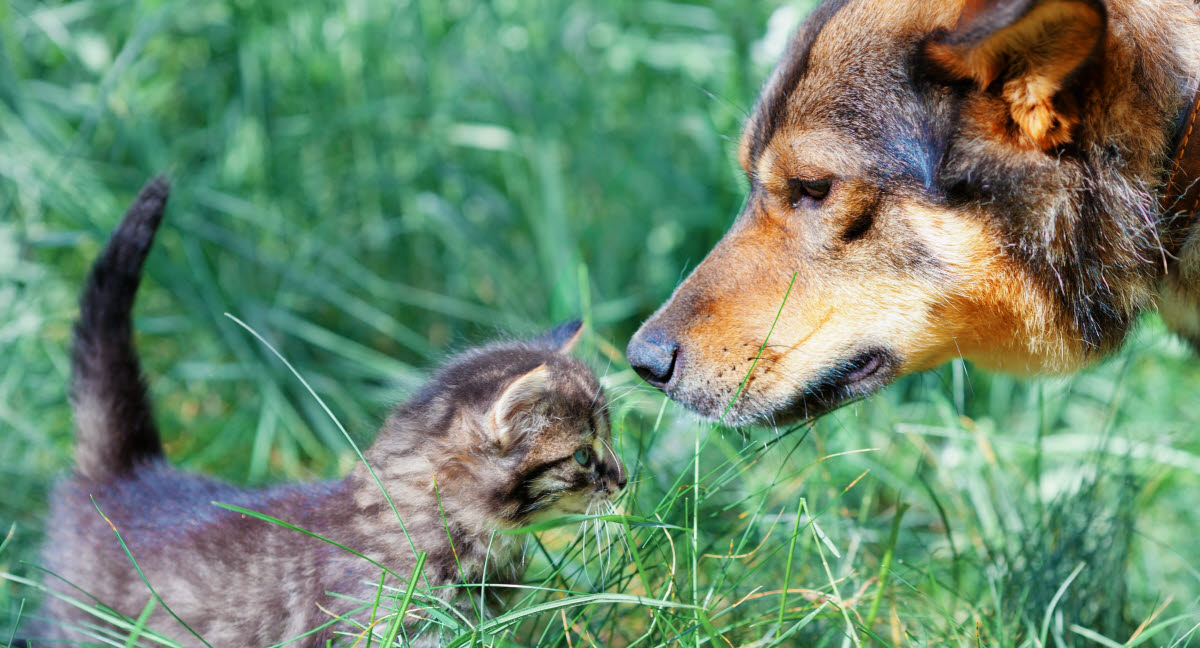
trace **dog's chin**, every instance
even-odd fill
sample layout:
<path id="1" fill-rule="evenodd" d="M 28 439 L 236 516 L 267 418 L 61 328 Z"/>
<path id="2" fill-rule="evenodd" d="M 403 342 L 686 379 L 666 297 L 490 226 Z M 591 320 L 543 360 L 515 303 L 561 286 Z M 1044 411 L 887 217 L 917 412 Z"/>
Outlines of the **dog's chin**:
<path id="1" fill-rule="evenodd" d="M 791 422 L 810 420 L 835 410 L 846 404 L 859 400 L 879 390 L 891 382 L 897 375 L 898 359 L 886 349 L 871 349 L 857 354 L 827 370 L 804 390 L 796 394 L 790 402 L 776 411 L 777 420 Z"/>
<path id="2" fill-rule="evenodd" d="M 782 398 L 764 398 L 749 390 L 730 403 L 731 397 L 723 399 L 701 392 L 688 393 L 682 390 L 667 395 L 704 420 L 732 426 L 763 424 L 775 426 L 812 420 L 880 390 L 895 378 L 900 363 L 896 356 L 886 349 L 868 349 L 836 363 L 823 371 L 799 390 Z"/>

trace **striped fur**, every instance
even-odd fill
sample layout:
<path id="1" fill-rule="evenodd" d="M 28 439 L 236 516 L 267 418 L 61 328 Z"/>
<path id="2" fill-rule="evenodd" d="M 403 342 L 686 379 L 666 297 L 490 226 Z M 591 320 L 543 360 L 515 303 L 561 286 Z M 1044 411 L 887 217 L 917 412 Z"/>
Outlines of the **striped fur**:
<path id="1" fill-rule="evenodd" d="M 521 536 L 497 533 L 549 515 L 578 512 L 614 496 L 625 484 L 624 468 L 613 452 L 604 394 L 590 369 L 567 355 L 582 327 L 575 321 L 530 341 L 498 343 L 453 357 L 412 400 L 394 411 L 365 455 L 373 471 L 362 464 L 341 480 L 246 489 L 175 470 L 164 458 L 132 339 L 131 311 L 142 268 L 167 199 L 167 182 L 157 178 L 144 188 L 96 262 L 84 290 L 75 338 L 73 398 L 79 436 L 75 471 L 52 495 L 44 557 L 49 590 L 37 625 L 25 628 L 29 642 L 87 640 L 82 628 L 114 629 L 67 598 L 100 604 L 135 620 L 153 596 L 147 582 L 160 598 L 147 626 L 187 646 L 234 646 L 351 644 L 370 620 L 372 603 L 381 585 L 404 591 L 420 551 L 427 557 L 404 627 L 414 646 L 435 646 L 446 636 L 426 623 L 435 608 L 478 622 L 503 609 L 507 584 L 516 584 L 523 568 Z M 324 540 L 216 504 L 245 508 L 305 530 Z M 387 615 L 393 604 L 386 599 L 378 615 Z M 480 588 L 456 586 L 487 582 L 486 596 Z"/>

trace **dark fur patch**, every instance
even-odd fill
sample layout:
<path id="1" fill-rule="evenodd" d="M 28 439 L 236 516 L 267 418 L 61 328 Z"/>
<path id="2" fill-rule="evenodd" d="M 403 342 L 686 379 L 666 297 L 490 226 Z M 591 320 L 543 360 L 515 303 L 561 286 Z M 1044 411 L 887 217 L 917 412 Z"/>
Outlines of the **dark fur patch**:
<path id="1" fill-rule="evenodd" d="M 786 118 L 787 101 L 806 74 L 812 47 L 826 24 L 849 0 L 824 0 L 808 17 L 789 45 L 783 58 L 790 63 L 780 73 L 779 79 L 760 100 L 753 119 L 755 126 L 754 142 L 751 147 L 750 160 L 756 162 L 763 148 L 769 144 L 782 120 Z"/>
<path id="2" fill-rule="evenodd" d="M 164 178 L 158 177 L 150 181 L 141 191 L 92 268 L 80 301 L 80 318 L 76 325 L 72 354 L 72 400 L 76 414 L 77 444 L 76 462 L 81 473 L 95 479 L 126 474 L 139 463 L 161 456 L 161 446 L 133 342 L 131 310 L 141 278 L 142 268 L 163 215 L 170 187 Z"/>

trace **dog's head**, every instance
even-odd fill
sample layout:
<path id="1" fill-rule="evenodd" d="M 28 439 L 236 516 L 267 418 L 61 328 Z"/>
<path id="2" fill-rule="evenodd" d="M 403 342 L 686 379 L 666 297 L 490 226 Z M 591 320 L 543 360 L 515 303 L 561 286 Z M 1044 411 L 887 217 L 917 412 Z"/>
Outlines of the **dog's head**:
<path id="1" fill-rule="evenodd" d="M 751 185 L 743 211 L 727 234 L 630 341 L 628 359 L 644 379 L 699 414 L 735 423 L 805 419 L 877 389 L 897 377 L 960 356 L 989 367 L 1018 371 L 1067 372 L 1119 343 L 1135 313 L 1144 305 L 1162 262 L 1152 218 L 1152 190 L 1175 104 L 1151 99 L 1129 78 L 1143 59 L 1111 31 L 1115 22 L 1100 0 L 825 0 L 800 27 L 744 129 L 738 157 Z M 1114 208 L 1135 216 L 1108 219 Z"/>

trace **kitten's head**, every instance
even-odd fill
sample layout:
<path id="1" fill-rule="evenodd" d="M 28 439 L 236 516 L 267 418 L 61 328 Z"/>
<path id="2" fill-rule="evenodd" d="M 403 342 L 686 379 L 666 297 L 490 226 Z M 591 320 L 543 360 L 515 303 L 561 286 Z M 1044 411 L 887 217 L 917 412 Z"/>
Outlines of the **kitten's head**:
<path id="1" fill-rule="evenodd" d="M 451 360 L 416 397 L 394 416 L 388 428 L 401 428 L 395 436 L 407 438 L 407 450 L 419 453 L 433 465 L 441 494 L 483 505 L 491 519 L 515 527 L 547 514 L 578 513 L 617 494 L 626 485 L 626 471 L 612 447 L 609 417 L 603 390 L 589 367 L 568 355 L 583 330 L 580 322 L 569 322 L 529 341 L 498 343 L 464 353 Z"/>

